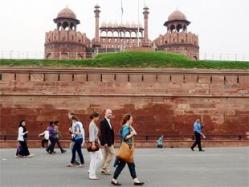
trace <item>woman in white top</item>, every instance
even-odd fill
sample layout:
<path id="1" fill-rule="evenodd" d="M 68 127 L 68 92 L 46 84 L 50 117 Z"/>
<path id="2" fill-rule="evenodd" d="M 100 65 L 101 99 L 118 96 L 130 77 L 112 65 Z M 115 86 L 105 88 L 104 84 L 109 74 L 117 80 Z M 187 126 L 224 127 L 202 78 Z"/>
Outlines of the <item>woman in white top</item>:
<path id="1" fill-rule="evenodd" d="M 101 162 L 103 158 L 102 154 L 99 148 L 96 147 L 99 145 L 99 141 L 98 134 L 99 130 L 96 124 L 99 119 L 99 114 L 96 112 L 95 112 L 90 116 L 91 120 L 91 121 L 89 125 L 89 141 L 91 144 L 90 153 L 89 151 L 91 162 L 90 160 L 89 173 L 89 179 L 93 180 L 97 180 L 99 179 L 96 175 L 96 171 Z"/>
<path id="2" fill-rule="evenodd" d="M 17 157 L 21 157 L 32 156 L 29 151 L 27 145 L 27 137 L 28 131 L 27 131 L 25 126 L 26 124 L 24 120 L 22 120 L 19 124 L 18 133 L 18 137 L 17 139 L 19 143 L 19 145 L 17 149 L 16 155 Z"/>

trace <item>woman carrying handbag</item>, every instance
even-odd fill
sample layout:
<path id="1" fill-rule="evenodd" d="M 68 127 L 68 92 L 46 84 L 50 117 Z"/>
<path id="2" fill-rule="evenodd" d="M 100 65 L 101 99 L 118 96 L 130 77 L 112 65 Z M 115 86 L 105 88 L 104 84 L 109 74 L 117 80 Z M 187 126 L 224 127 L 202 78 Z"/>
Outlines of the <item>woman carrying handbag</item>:
<path id="1" fill-rule="evenodd" d="M 119 151 L 118 150 L 116 161 L 114 166 L 116 166 L 116 167 L 113 178 L 111 182 L 112 184 L 116 186 L 120 186 L 121 185 L 117 180 L 117 179 L 122 171 L 126 164 L 128 165 L 131 176 L 133 178 L 134 184 L 134 185 L 141 186 L 145 183 L 139 181 L 136 174 L 135 165 L 133 157 L 134 149 L 134 136 L 137 135 L 135 129 L 131 126 L 133 122 L 133 118 L 130 114 L 126 114 L 125 116 L 124 114 L 122 125 L 123 125 L 120 131 L 120 134 L 122 142 Z"/>
<path id="2" fill-rule="evenodd" d="M 99 143 L 98 134 L 99 130 L 96 124 L 99 119 L 99 114 L 96 112 L 94 112 L 90 117 L 91 121 L 89 125 L 89 141 L 87 145 L 87 150 L 88 150 L 90 154 L 90 158 L 89 175 L 89 179 L 93 180 L 97 180 L 99 179 L 96 175 L 96 171 L 101 162 L 103 157 L 100 149 L 99 148 Z"/>

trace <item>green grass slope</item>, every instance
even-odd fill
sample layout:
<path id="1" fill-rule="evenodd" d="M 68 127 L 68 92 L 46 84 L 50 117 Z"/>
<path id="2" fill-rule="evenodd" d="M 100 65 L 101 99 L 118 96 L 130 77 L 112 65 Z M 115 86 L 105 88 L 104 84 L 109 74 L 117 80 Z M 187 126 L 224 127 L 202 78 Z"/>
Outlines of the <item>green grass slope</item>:
<path id="1" fill-rule="evenodd" d="M 64 67 L 62 66 L 71 67 L 103 67 L 130 68 L 191 68 L 214 69 L 249 69 L 249 62 L 231 61 L 202 61 L 204 60 L 195 61 L 191 60 L 185 56 L 171 53 L 159 52 L 120 52 L 118 53 L 111 53 L 101 54 L 92 59 L 80 60 L 36 60 L 24 59 L 20 60 L 6 59 L 0 59 L 0 66 L 43 66 Z"/>

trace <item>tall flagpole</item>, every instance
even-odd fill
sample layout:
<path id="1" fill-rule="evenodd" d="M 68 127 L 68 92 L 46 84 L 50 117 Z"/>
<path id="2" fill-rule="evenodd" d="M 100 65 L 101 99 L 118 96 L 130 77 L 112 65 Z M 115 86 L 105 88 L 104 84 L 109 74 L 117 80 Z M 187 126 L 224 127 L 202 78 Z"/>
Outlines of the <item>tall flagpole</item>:
<path id="1" fill-rule="evenodd" d="M 123 22 L 123 15 L 124 11 L 123 6 L 123 0 L 121 0 L 121 25 Z"/>
<path id="2" fill-rule="evenodd" d="M 138 48 L 140 44 L 138 43 L 140 43 L 139 40 L 139 29 L 140 31 L 139 26 L 139 20 L 140 22 L 139 17 L 139 11 L 140 7 L 139 0 L 138 1 L 138 19 L 137 30 L 138 28 L 137 33 L 137 46 Z"/>
<path id="3" fill-rule="evenodd" d="M 121 0 L 121 25 L 120 26 L 124 25 L 123 24 L 123 15 L 124 11 L 123 6 L 123 0 Z M 119 34 L 120 38 L 120 49 L 122 52 L 123 48 L 123 43 L 121 39 L 122 38 L 122 34 L 121 30 Z"/>

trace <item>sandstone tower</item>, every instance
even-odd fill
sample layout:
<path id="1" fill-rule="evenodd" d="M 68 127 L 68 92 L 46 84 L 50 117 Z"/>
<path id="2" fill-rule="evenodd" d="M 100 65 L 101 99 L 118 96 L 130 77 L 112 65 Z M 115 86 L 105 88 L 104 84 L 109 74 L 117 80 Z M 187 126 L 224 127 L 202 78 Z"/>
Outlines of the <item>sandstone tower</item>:
<path id="1" fill-rule="evenodd" d="M 45 38 L 45 58 L 48 59 L 81 59 L 86 58 L 86 52 L 87 50 L 90 46 L 90 40 L 87 38 L 85 33 L 78 32 L 77 30 L 77 26 L 80 22 L 76 17 L 75 13 L 71 10 L 68 8 L 64 8 L 66 9 L 61 10 L 58 14 L 54 21 L 56 23 L 57 27 L 54 31 L 47 32 Z"/>
<path id="2" fill-rule="evenodd" d="M 142 43 L 142 46 L 145 47 L 151 47 L 151 41 L 149 39 L 149 33 L 148 26 L 149 28 L 148 23 L 149 13 L 149 9 L 146 5 L 146 7 L 144 7 L 143 16 L 144 14 L 144 39 Z"/>
<path id="3" fill-rule="evenodd" d="M 176 10 L 169 16 L 167 21 L 163 25 L 167 27 L 167 32 L 165 35 L 161 35 L 156 39 L 154 40 L 153 44 L 157 50 L 167 51 L 177 53 L 183 54 L 194 60 L 200 59 L 199 58 L 199 47 L 198 36 L 192 33 L 187 31 L 187 28 L 190 23 L 182 12 Z"/>

